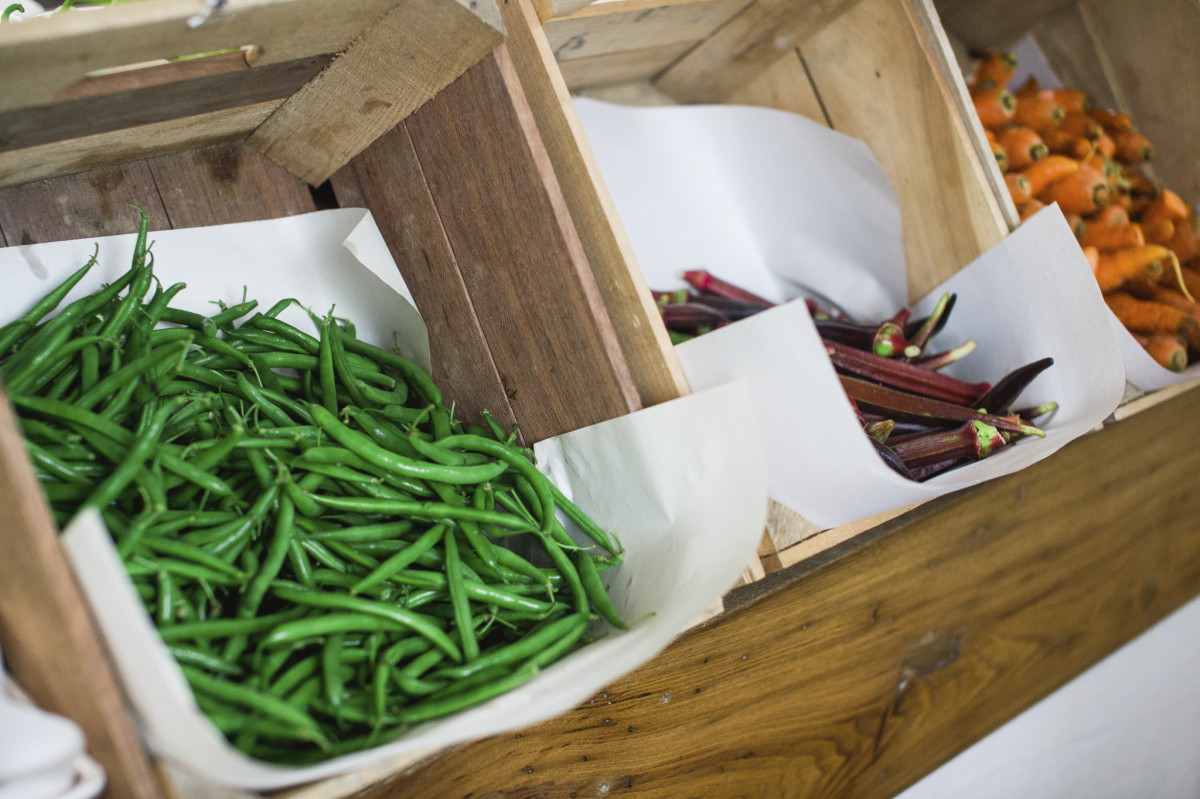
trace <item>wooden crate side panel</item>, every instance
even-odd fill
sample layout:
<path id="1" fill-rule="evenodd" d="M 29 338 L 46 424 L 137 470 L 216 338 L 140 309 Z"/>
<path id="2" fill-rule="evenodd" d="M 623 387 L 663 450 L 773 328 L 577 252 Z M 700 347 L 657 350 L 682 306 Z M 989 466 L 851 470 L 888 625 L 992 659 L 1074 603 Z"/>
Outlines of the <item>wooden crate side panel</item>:
<path id="1" fill-rule="evenodd" d="M 402 0 L 370 27 L 320 74 L 292 96 L 248 138 L 249 143 L 299 177 L 315 185 L 321 183 L 363 149 L 446 86 L 504 40 L 500 21 L 488 22 L 471 9 L 496 9 L 492 0 L 477 0 L 469 7 L 445 0 Z"/>
<path id="2" fill-rule="evenodd" d="M 188 21 L 200 7 L 191 0 L 154 0 L 23 21 L 0 28 L 0 74 L 10 77 L 0 98 L 0 110 L 50 103 L 62 88 L 94 71 L 160 59 L 248 46 L 256 46 L 258 63 L 265 64 L 343 51 L 362 31 L 396 4 L 398 0 L 340 0 L 336 5 L 320 0 L 239 0 L 226 12 L 219 12 L 205 25 L 189 28 Z"/>
<path id="3" fill-rule="evenodd" d="M 804 116 L 829 127 L 830 122 L 797 50 L 787 52 L 748 83 L 733 91 L 726 99 L 731 103 L 775 108 Z"/>
<path id="4" fill-rule="evenodd" d="M 748 0 L 628 0 L 624 2 L 594 4 L 569 17 L 557 17 L 546 21 L 544 28 L 546 37 L 556 59 L 563 62 L 621 52 L 664 47 L 670 45 L 693 45 L 705 39 L 747 5 Z"/>
<path id="5" fill-rule="evenodd" d="M 629 792 L 671 799 L 700 796 L 891 797 L 1162 618 L 1200 590 L 1200 537 L 1193 521 L 1200 508 L 1190 484 L 1162 481 L 1168 471 L 1200 469 L 1200 453 L 1186 444 L 1200 435 L 1200 394 L 1195 391 L 1072 444 L 1053 458 L 960 495 L 941 499 L 868 535 L 871 541 L 797 570 L 766 575 L 764 596 L 684 635 L 660 656 L 560 718 L 520 731 L 469 744 L 402 778 L 363 793 L 368 797 L 557 796 Z M 755 595 L 752 587 L 731 593 L 730 602 Z M 1130 513 L 1140 520 L 1135 530 L 1122 522 Z"/>
<path id="6" fill-rule="evenodd" d="M 862 0 L 799 48 L 834 129 L 867 143 L 883 168 L 897 195 L 903 220 L 909 292 L 911 300 L 921 296 L 1002 239 L 1009 230 L 964 123 L 950 99 L 945 74 L 935 64 L 919 24 L 911 18 L 909 5 L 901 0 Z"/>
<path id="7" fill-rule="evenodd" d="M 6 553 L 0 560 L 0 636 L 6 668 L 41 708 L 71 718 L 83 729 L 88 753 L 106 769 L 110 796 L 154 798 L 163 794 L 125 705 L 125 700 L 58 538 L 58 534 L 25 451 L 19 428 L 6 396 L 0 390 L 0 518 L 0 542 Z"/>
<path id="8" fill-rule="evenodd" d="M 1008 48 L 1040 20 L 1075 4 L 1076 0 L 935 0 L 939 16 L 946 28 L 964 41 L 970 50 L 981 51 L 988 49 Z"/>
<path id="9" fill-rule="evenodd" d="M 668 69 L 657 81 L 658 87 L 681 102 L 702 103 L 723 101 L 735 89 L 747 83 L 782 56 L 853 7 L 859 0 L 831 0 L 824 2 L 809 0 L 756 0 Z"/>
<path id="10" fill-rule="evenodd" d="M 0 153 L 0 187 L 9 186 L 74 174 L 232 139 L 243 139 L 278 107 L 280 101 L 268 101 L 263 103 L 168 120 L 138 127 L 81 137 L 28 148 Z"/>
<path id="11" fill-rule="evenodd" d="M 1112 103 L 1130 114 L 1138 129 L 1149 137 L 1155 148 L 1155 158 L 1151 166 L 1156 177 L 1192 204 L 1200 207 L 1200 161 L 1196 149 L 1196 138 L 1200 125 L 1200 20 L 1200 4 L 1192 0 L 1158 0 L 1153 3 L 1141 3 L 1130 0 L 1086 0 L 1078 5 L 1082 19 L 1097 49 L 1103 69 L 1102 81 L 1094 78 L 1078 85 L 1107 84 L 1112 90 Z"/>
<path id="12" fill-rule="evenodd" d="M 532 4 L 526 0 L 513 0 L 503 5 L 508 36 L 507 46 L 581 241 L 598 288 L 643 406 L 650 406 L 688 393 L 688 386 L 654 302 L 589 145 L 565 83 L 557 69 L 552 52 Z"/>
<path id="13" fill-rule="evenodd" d="M 637 392 L 546 151 L 504 45 L 404 121 L 510 405 L 529 442 L 621 415 L 640 407 Z"/>
<path id="14" fill-rule="evenodd" d="M 447 237 L 407 129 L 404 123 L 380 138 L 330 179 L 341 207 L 364 207 L 370 209 L 426 324 L 429 336 L 434 380 L 446 396 L 454 401 L 458 419 L 475 421 L 481 411 L 487 410 L 507 430 L 517 424 Z"/>
<path id="15" fill-rule="evenodd" d="M 650 81 L 678 60 L 690 48 L 690 44 L 674 44 L 569 60 L 560 62 L 560 70 L 564 81 L 571 91 L 580 91 L 594 88 Z"/>
<path id="16" fill-rule="evenodd" d="M 0 113 L 0 152 L 29 148 L 61 141 L 134 128 L 145 125 L 287 98 L 320 73 L 330 60 L 326 55 L 251 69 L 247 66 L 213 75 L 191 77 L 184 71 L 176 81 L 160 82 L 155 79 L 158 67 L 123 74 L 128 81 L 139 75 L 153 82 L 145 86 L 130 86 L 113 91 Z"/>

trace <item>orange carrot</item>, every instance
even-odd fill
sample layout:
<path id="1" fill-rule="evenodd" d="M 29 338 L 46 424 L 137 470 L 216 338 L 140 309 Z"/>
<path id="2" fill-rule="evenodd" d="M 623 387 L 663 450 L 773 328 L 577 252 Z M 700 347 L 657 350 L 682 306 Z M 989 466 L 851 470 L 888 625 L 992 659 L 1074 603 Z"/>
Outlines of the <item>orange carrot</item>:
<path id="1" fill-rule="evenodd" d="M 1015 205 L 1020 205 L 1032 198 L 1029 181 L 1025 176 L 1018 172 L 1006 172 L 1004 178 L 1010 195 Z"/>
<path id="2" fill-rule="evenodd" d="M 1051 183 L 1077 172 L 1081 166 L 1078 161 L 1064 156 L 1052 154 L 1031 164 L 1021 172 L 1029 180 L 1032 192 L 1035 196 L 1039 194 Z"/>
<path id="3" fill-rule="evenodd" d="M 1116 146 L 1114 140 L 1106 133 L 1096 139 L 1095 143 L 1098 152 L 1107 158 L 1113 158 L 1116 151 Z"/>
<path id="4" fill-rule="evenodd" d="M 1181 267 L 1179 279 L 1193 299 L 1200 299 L 1200 269 L 1193 268 L 1189 266 Z"/>
<path id="5" fill-rule="evenodd" d="M 1052 99 L 1036 95 L 1017 98 L 1015 112 L 1010 116 L 1014 123 L 1030 127 L 1040 131 L 1057 126 L 1065 114 L 1064 108 Z"/>
<path id="6" fill-rule="evenodd" d="M 1082 245 L 1094 246 L 1101 251 L 1114 250 L 1131 247 L 1140 247 L 1146 243 L 1142 227 L 1137 223 L 1128 223 L 1123 225 L 1088 225 L 1084 233 L 1079 239 Z"/>
<path id="7" fill-rule="evenodd" d="M 1166 219 L 1157 219 L 1150 222 L 1141 222 L 1143 230 L 1144 236 L 1147 242 L 1166 246 L 1170 243 L 1174 235 L 1175 225 L 1173 221 Z"/>
<path id="8" fill-rule="evenodd" d="M 1077 136 L 1081 136 L 1093 141 L 1098 139 L 1105 133 L 1101 124 L 1093 119 L 1085 113 L 1068 111 L 1058 125 L 1059 129 Z"/>
<path id="9" fill-rule="evenodd" d="M 1175 288 L 1171 288 L 1158 284 L 1150 286 L 1142 298 L 1170 305 L 1200 318 L 1200 303 L 1190 300 Z"/>
<path id="10" fill-rule="evenodd" d="M 993 156 L 1001 173 L 1006 173 L 1009 169 L 1009 164 L 1006 152 L 996 141 L 990 144 Z"/>
<path id="11" fill-rule="evenodd" d="M 1157 279 L 1162 275 L 1164 263 L 1170 260 L 1170 251 L 1160 245 L 1144 245 L 1136 247 L 1131 247 L 1108 251 L 1102 251 L 1099 256 L 1096 274 L 1098 284 L 1102 292 L 1109 292 L 1119 288 L 1128 281 L 1142 277 Z"/>
<path id="12" fill-rule="evenodd" d="M 1001 126 L 1013 118 L 1017 104 L 1014 95 L 1003 87 L 995 87 L 975 92 L 972 96 L 974 106 L 981 123 L 985 128 Z"/>
<path id="13" fill-rule="evenodd" d="M 1164 188 L 1150 204 L 1140 218 L 1141 222 L 1151 222 L 1162 219 L 1174 222 L 1185 220 L 1190 215 L 1190 209 L 1185 201 L 1174 191 Z"/>
<path id="14" fill-rule="evenodd" d="M 1190 346 L 1194 348 L 1200 339 L 1200 321 L 1185 312 L 1167 305 L 1147 300 L 1141 300 L 1119 291 L 1115 291 L 1104 295 L 1105 302 L 1126 328 L 1133 332 L 1147 334 L 1170 334 L 1183 336 Z"/>
<path id="15" fill-rule="evenodd" d="M 1176 223 L 1174 233 L 1170 241 L 1167 245 L 1175 254 L 1180 262 L 1188 262 L 1200 256 L 1200 235 L 1197 231 L 1195 226 L 1197 222 L 1196 217 L 1188 220 L 1182 220 Z M 1200 297 L 1200 293 L 1194 296 Z"/>
<path id="16" fill-rule="evenodd" d="M 1180 336 L 1169 334 L 1135 334 L 1134 336 L 1147 352 L 1160 366 L 1175 372 L 1181 372 L 1188 366 L 1187 344 Z"/>
<path id="17" fill-rule="evenodd" d="M 1139 163 L 1154 159 L 1154 148 L 1148 139 L 1140 133 L 1132 130 L 1115 132 L 1111 136 L 1115 145 L 1115 154 L 1118 159 L 1130 163 Z"/>
<path id="18" fill-rule="evenodd" d="M 1037 194 L 1038 199 L 1047 204 L 1057 203 L 1063 211 L 1091 214 L 1108 205 L 1109 195 L 1107 182 L 1102 174 L 1090 167 L 1081 167 L 1072 174 L 1050 183 L 1043 191 Z"/>
<path id="19" fill-rule="evenodd" d="M 1094 225 L 1108 226 L 1125 225 L 1129 223 L 1130 219 L 1127 212 L 1122 206 L 1113 204 L 1103 209 L 1088 218 L 1087 222 L 1089 226 Z"/>
<path id="20" fill-rule="evenodd" d="M 1034 95 L 1040 90 L 1039 82 L 1035 75 L 1030 74 L 1015 91 L 1014 94 L 1019 98 Z"/>
<path id="21" fill-rule="evenodd" d="M 1084 114 L 1091 109 L 1091 102 L 1086 92 L 1077 89 L 1063 88 L 1049 88 L 1039 90 L 1037 94 L 1040 98 L 1050 99 L 1062 107 L 1067 114 Z"/>
<path id="22" fill-rule="evenodd" d="M 997 137 L 998 142 L 1003 148 L 1007 156 L 1010 169 L 1019 170 L 1023 169 L 1031 163 L 1044 157 L 1048 154 L 1046 145 L 1036 131 L 1031 128 L 1020 126 L 1010 126 L 1001 130 Z"/>
<path id="23" fill-rule="evenodd" d="M 1086 137 L 1076 135 L 1057 127 L 1041 129 L 1040 134 L 1049 152 L 1053 154 L 1065 155 L 1077 159 L 1083 159 L 1091 155 L 1095 148 L 1094 142 Z"/>
<path id="24" fill-rule="evenodd" d="M 1012 78 L 1017 66 L 1017 60 L 1011 52 L 989 52 L 977 63 L 971 79 L 971 86 L 973 91 L 996 87 L 1005 88 Z"/>
<path id="25" fill-rule="evenodd" d="M 1109 132 L 1131 130 L 1133 126 L 1131 118 L 1122 112 L 1109 108 L 1092 107 L 1088 112 L 1091 117 L 1097 121 Z"/>
<path id="26" fill-rule="evenodd" d="M 1023 221 L 1034 215 L 1045 207 L 1045 204 L 1035 198 L 1031 199 L 1017 207 L 1019 219 Z"/>
<path id="27" fill-rule="evenodd" d="M 1089 246 L 1083 246 L 1082 250 L 1094 275 L 1098 268 L 1099 256 L 1099 252 L 1097 248 Z"/>
<path id="28" fill-rule="evenodd" d="M 1079 239 L 1087 228 L 1087 224 L 1081 215 L 1073 212 L 1065 212 L 1064 217 L 1076 238 Z"/>
<path id="29" fill-rule="evenodd" d="M 1126 182 L 1130 193 L 1136 195 L 1143 195 L 1151 199 L 1159 194 L 1159 187 L 1136 166 L 1128 165 L 1122 165 L 1122 176 Z"/>

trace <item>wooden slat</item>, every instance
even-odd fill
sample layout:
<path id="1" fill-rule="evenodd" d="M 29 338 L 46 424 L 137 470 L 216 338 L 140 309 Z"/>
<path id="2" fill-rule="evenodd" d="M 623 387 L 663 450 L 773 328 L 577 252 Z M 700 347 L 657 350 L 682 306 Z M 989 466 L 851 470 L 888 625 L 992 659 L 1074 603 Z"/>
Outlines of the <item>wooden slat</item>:
<path id="1" fill-rule="evenodd" d="M 555 58 L 560 61 L 588 58 L 612 53 L 673 45 L 692 45 L 703 40 L 748 4 L 749 0 L 624 0 L 624 2 L 593 3 L 572 16 L 552 18 L 545 23 L 545 34 Z"/>
<path id="2" fill-rule="evenodd" d="M 510 404 L 527 440 L 533 441 L 623 414 L 639 407 L 637 393 L 549 159 L 504 44 L 405 121 L 441 221 Z M 523 326 L 525 335 L 513 335 L 513 326 Z"/>
<path id="3" fill-rule="evenodd" d="M 364 207 L 370 209 L 424 320 L 429 334 L 434 380 L 454 403 L 458 419 L 475 421 L 481 411 L 488 410 L 505 429 L 511 429 L 516 422 L 455 259 L 405 125 L 402 124 L 366 149 L 330 179 L 341 207 Z"/>
<path id="4" fill-rule="evenodd" d="M 508 38 L 507 46 L 576 228 L 643 407 L 649 406 L 687 394 L 688 387 L 666 331 L 590 147 L 533 6 L 528 0 L 511 0 L 502 6 Z"/>
<path id="5" fill-rule="evenodd" d="M 22 149 L 89 135 L 118 131 L 174 119 L 287 98 L 318 74 L 332 59 L 328 56 L 318 56 L 251 69 L 244 69 L 170 82 L 154 82 L 146 86 L 0 113 L 0 152 Z"/>
<path id="6" fill-rule="evenodd" d="M 257 46 L 261 65 L 342 51 L 366 28 L 396 4 L 399 0 L 340 0 L 335 5 L 321 0 L 239 0 L 202 27 L 189 27 L 188 21 L 203 5 L 193 0 L 158 0 L 154 2 L 111 6 L 99 11 L 63 14 L 0 27 L 0 75 L 6 75 L 5 91 L 0 95 L 0 110 L 40 105 L 51 101 L 62 88 L 94 71 L 165 58 L 252 46 Z"/>
<path id="7" fill-rule="evenodd" d="M 145 162 L 127 164 L 93 171 L 69 178 L 38 181 L 0 190 L 0 231 L 7 246 L 12 246 L 136 232 L 140 216 L 129 205 L 141 207 L 150 217 L 152 228 L 161 229 L 170 225 L 149 167 Z"/>
<path id="8" fill-rule="evenodd" d="M 950 101 L 946 74 L 936 66 L 930 44 L 912 13 L 912 5 L 904 0 L 862 0 L 799 48 L 833 128 L 867 143 L 887 175 L 898 199 L 902 215 L 910 299 L 919 297 L 999 241 L 1009 230 L 963 120 Z"/>
<path id="9" fill-rule="evenodd" d="M 544 724 L 463 747 L 402 778 L 362 794 L 395 799 L 504 795 L 510 799 L 631 794 L 669 799 L 701 796 L 890 797 L 1161 619 L 1200 591 L 1200 501 L 1191 484 L 1165 477 L 1200 470 L 1200 393 L 1193 391 L 1085 438 L 1029 469 L 923 506 L 827 555 L 730 594 L 727 604 L 741 607 L 685 635 L 656 659 L 571 712 Z"/>
<path id="10" fill-rule="evenodd" d="M 149 160 L 148 164 L 172 228 L 181 228 L 271 219 L 314 211 L 316 207 L 310 190 L 282 168 L 268 160 L 255 150 L 236 141 Z"/>
<path id="11" fill-rule="evenodd" d="M 172 153 L 217 142 L 243 138 L 273 112 L 280 101 L 268 102 L 168 120 L 135 128 L 87 136 L 0 154 L 0 187 L 75 174 L 164 153 Z"/>
<path id="12" fill-rule="evenodd" d="M 137 68 L 88 75 L 60 90 L 53 99 L 58 102 L 138 90 L 151 86 L 174 83 L 197 78 L 221 75 L 250 69 L 251 61 L 257 58 L 257 51 L 234 51 L 187 59 L 182 61 L 156 63 Z"/>
<path id="13" fill-rule="evenodd" d="M 439 0 L 401 0 L 381 19 L 367 27 L 359 38 L 319 75 L 290 98 L 248 139 L 249 143 L 308 183 L 319 184 L 373 141 L 446 86 L 504 39 L 493 0 L 472 0 L 469 4 Z"/>
<path id="14" fill-rule="evenodd" d="M 619 52 L 586 58 L 571 59 L 560 63 L 561 74 L 568 87 L 573 91 L 597 87 L 647 81 L 654 78 L 676 61 L 689 50 L 690 45 L 684 43 Z"/>
<path id="15" fill-rule="evenodd" d="M 826 3 L 796 2 L 792 0 L 756 0 L 675 64 L 657 80 L 658 87 L 682 102 L 716 102 L 724 100 L 731 92 L 749 82 L 787 51 L 795 48 L 855 5 L 858 0 L 832 0 Z"/>
<path id="16" fill-rule="evenodd" d="M 0 544 L 6 553 L 0 560 L 0 636 L 6 668 L 41 708 L 72 718 L 83 729 L 88 753 L 106 768 L 110 796 L 152 798 L 163 794 L 125 706 L 125 701 L 58 538 L 58 534 L 27 456 L 15 417 L 4 394 L 0 390 L 0 519 Z"/>

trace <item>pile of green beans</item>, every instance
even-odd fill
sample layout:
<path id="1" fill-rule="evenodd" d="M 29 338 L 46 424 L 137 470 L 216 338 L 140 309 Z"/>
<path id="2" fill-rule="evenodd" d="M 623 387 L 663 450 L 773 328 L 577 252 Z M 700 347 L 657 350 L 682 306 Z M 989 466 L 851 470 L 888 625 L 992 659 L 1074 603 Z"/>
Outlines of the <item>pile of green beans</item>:
<path id="1" fill-rule="evenodd" d="M 601 581 L 601 573 L 620 561 L 623 550 L 534 467 L 528 452 L 484 413 L 479 426 L 458 423 L 429 376 L 407 359 L 357 339 L 350 321 L 312 315 L 313 335 L 278 318 L 296 300 L 285 299 L 261 313 L 252 299 L 205 317 L 170 305 L 184 284 L 162 286 L 155 277 L 144 215 L 130 268 L 116 281 L 59 309 L 68 293 L 96 262 L 92 260 L 20 318 L 0 328 L 0 375 L 22 426 L 29 452 L 55 517 L 63 525 L 83 507 L 102 514 L 139 596 L 193 689 L 198 706 L 236 748 L 258 759 L 287 764 L 307 763 L 380 744 L 418 724 L 468 708 L 519 685 L 584 642 L 594 619 L 624 627 Z M 591 541 L 585 546 L 571 538 L 560 515 Z"/>

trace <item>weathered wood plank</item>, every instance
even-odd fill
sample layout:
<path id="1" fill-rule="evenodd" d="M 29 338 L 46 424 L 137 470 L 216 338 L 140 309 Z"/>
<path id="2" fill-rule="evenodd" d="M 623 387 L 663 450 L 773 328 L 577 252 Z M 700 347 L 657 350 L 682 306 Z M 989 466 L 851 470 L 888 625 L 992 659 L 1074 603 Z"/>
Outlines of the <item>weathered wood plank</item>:
<path id="1" fill-rule="evenodd" d="M 511 407 L 528 440 L 533 441 L 623 414 L 640 406 L 636 390 L 548 156 L 503 45 L 405 121 L 438 213 Z M 513 325 L 525 326 L 526 335 L 513 336 Z"/>
<path id="2" fill-rule="evenodd" d="M 625 0 L 621 2 L 591 4 L 569 17 L 556 17 L 545 22 L 545 34 L 555 58 L 561 62 L 647 48 L 671 45 L 692 45 L 703 40 L 748 4 L 749 0 Z"/>
<path id="3" fill-rule="evenodd" d="M 253 149 L 237 142 L 229 142 L 168 156 L 161 156 L 147 161 L 172 228 L 181 228 L 270 219 L 314 211 L 316 207 L 309 187 Z"/>
<path id="4" fill-rule="evenodd" d="M 776 108 L 798 114 L 828 126 L 829 121 L 822 106 L 821 101 L 808 77 L 805 66 L 796 49 L 787 52 L 748 83 L 732 92 L 726 99 L 731 103 Z"/>
<path id="5" fill-rule="evenodd" d="M 731 92 L 747 83 L 789 50 L 795 48 L 855 5 L 858 0 L 829 0 L 825 2 L 796 2 L 792 0 L 756 0 L 678 61 L 657 80 L 658 87 L 682 102 L 716 102 L 724 100 Z"/>
<path id="6" fill-rule="evenodd" d="M 560 62 L 561 74 L 568 87 L 573 91 L 612 85 L 617 85 L 652 80 L 688 51 L 690 45 L 685 43 L 660 46 L 653 46 L 637 50 L 623 51 L 591 57 L 572 59 Z"/>
<path id="7" fill-rule="evenodd" d="M 13 246 L 96 236 L 114 235 L 137 231 L 139 215 L 128 205 L 137 205 L 150 214 L 151 226 L 160 229 L 169 225 L 149 165 L 135 162 L 84 173 L 77 176 L 32 182 L 0 190 L 0 232 L 6 245 Z"/>
<path id="8" fill-rule="evenodd" d="M 34 19 L 0 28 L 0 74 L 11 76 L 0 99 L 0 109 L 13 109 L 48 103 L 64 87 L 92 72 L 160 59 L 251 46 L 258 48 L 260 65 L 343 51 L 362 31 L 396 4 L 397 0 L 343 0 L 335 5 L 319 0 L 293 0 L 284 4 L 274 0 L 241 0 L 197 28 L 187 24 L 201 6 L 193 0 L 160 0 L 152 4 L 110 6 L 99 12 L 63 14 L 43 19 Z"/>
<path id="9" fill-rule="evenodd" d="M 502 5 L 508 38 L 507 46 L 590 265 L 643 406 L 653 405 L 688 393 L 688 386 L 649 290 L 590 147 L 531 1 L 512 0 Z"/>
<path id="10" fill-rule="evenodd" d="M 0 113 L 0 152 L 23 149 L 86 136 L 126 130 L 150 124 L 289 97 L 321 71 L 332 59 L 328 56 L 318 56 L 252 69 L 244 69 L 171 82 L 158 82 L 145 86 Z"/>
<path id="11" fill-rule="evenodd" d="M 28 148 L 0 153 L 0 187 L 17 185 L 32 181 L 71 175 L 167 153 L 172 153 L 225 141 L 242 139 L 272 113 L 281 101 L 267 101 L 262 103 L 172 119 L 127 129 L 89 135 Z"/>
<path id="12" fill-rule="evenodd" d="M 481 411 L 488 410 L 505 429 L 511 429 L 516 422 L 455 259 L 406 127 L 401 124 L 368 147 L 330 179 L 341 207 L 364 207 L 370 209 L 426 324 L 429 335 L 434 380 L 454 403 L 458 418 L 474 422 Z"/>
<path id="13" fill-rule="evenodd" d="M 571 797 L 630 790 L 660 797 L 729 796 L 823 796 L 890 797 L 1153 624 L 1200 592 L 1200 533 L 1194 523 L 1200 501 L 1190 485 L 1163 477 L 1200 468 L 1200 452 L 1189 444 L 1200 436 L 1200 393 L 1192 391 L 1071 444 L 1056 456 L 1019 473 L 925 505 L 822 556 L 732 593 L 726 604 L 743 606 L 684 635 L 661 656 L 580 707 L 549 723 L 468 745 L 363 796 L 431 799 L 502 793 L 510 799 Z"/>
<path id="14" fill-rule="evenodd" d="M 503 33 L 493 0 L 473 0 L 469 4 L 439 0 L 400 0 L 388 13 L 366 29 L 332 64 L 290 98 L 250 136 L 247 142 L 313 185 L 319 184 L 377 138 L 451 82 L 503 40 Z"/>

